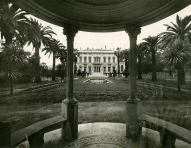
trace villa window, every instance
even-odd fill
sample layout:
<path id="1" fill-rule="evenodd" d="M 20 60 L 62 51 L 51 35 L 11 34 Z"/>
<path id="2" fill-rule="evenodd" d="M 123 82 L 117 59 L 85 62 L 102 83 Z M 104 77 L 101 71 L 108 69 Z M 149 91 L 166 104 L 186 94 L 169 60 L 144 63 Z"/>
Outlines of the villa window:
<path id="1" fill-rule="evenodd" d="M 100 63 L 101 59 L 102 58 L 98 57 L 98 63 Z"/>
<path id="2" fill-rule="evenodd" d="M 94 57 L 94 62 L 96 63 L 100 63 L 100 59 L 102 58 L 99 57 Z"/>
<path id="3" fill-rule="evenodd" d="M 108 63 L 111 63 L 111 57 L 108 57 Z"/>
<path id="4" fill-rule="evenodd" d="M 103 58 L 104 62 L 105 64 L 106 62 L 106 57 Z"/>
<path id="5" fill-rule="evenodd" d="M 115 57 L 113 57 L 113 63 L 115 63 Z"/>
<path id="6" fill-rule="evenodd" d="M 113 71 L 115 71 L 115 67 L 113 67 Z"/>
<path id="7" fill-rule="evenodd" d="M 104 67 L 104 73 L 106 73 L 106 67 Z"/>
<path id="8" fill-rule="evenodd" d="M 84 57 L 84 63 L 87 63 L 87 57 Z"/>
<path id="9" fill-rule="evenodd" d="M 108 72 L 111 72 L 111 67 L 108 67 Z"/>
<path id="10" fill-rule="evenodd" d="M 91 63 L 91 57 L 89 57 L 89 63 Z"/>
<path id="11" fill-rule="evenodd" d="M 80 63 L 82 63 L 82 57 L 80 57 L 79 60 Z"/>

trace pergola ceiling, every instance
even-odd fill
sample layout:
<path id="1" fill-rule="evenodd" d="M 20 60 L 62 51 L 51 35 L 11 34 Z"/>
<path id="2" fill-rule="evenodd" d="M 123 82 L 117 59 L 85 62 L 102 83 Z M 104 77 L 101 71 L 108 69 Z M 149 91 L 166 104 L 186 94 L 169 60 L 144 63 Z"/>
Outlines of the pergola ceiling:
<path id="1" fill-rule="evenodd" d="M 137 24 L 143 26 L 152 23 L 168 16 L 180 10 L 190 4 L 191 0 L 14 0 L 19 6 L 33 15 L 57 25 L 62 26 L 64 23 L 77 25 L 79 28 L 79 30 L 86 31 L 97 31 L 102 32 L 113 31 L 117 31 L 124 30 L 126 25 Z"/>

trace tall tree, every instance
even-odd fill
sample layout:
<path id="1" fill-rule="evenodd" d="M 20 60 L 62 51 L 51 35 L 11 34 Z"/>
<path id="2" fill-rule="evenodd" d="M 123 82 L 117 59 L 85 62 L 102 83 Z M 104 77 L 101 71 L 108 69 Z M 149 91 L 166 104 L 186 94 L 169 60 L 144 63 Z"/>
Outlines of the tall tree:
<path id="1" fill-rule="evenodd" d="M 25 63 L 27 58 L 30 54 L 29 53 L 24 51 L 22 47 L 19 43 L 16 41 L 9 45 L 5 44 L 3 48 L 3 52 L 1 54 L 1 62 L 5 64 L 2 64 L 3 68 L 5 71 L 7 75 L 8 81 L 9 79 L 10 89 L 10 93 L 12 96 L 13 92 L 13 84 L 16 79 L 22 76 L 22 73 L 18 71 L 18 67 Z"/>
<path id="2" fill-rule="evenodd" d="M 178 40 L 176 40 L 171 46 L 164 51 L 164 60 L 166 65 L 167 63 L 167 65 L 172 67 L 173 69 L 177 70 L 177 85 L 178 91 L 181 91 L 181 84 L 182 70 L 181 70 L 182 68 L 188 60 L 186 60 L 191 58 L 191 45 L 189 43 L 185 44 L 184 45 L 182 49 L 182 43 Z"/>
<path id="3" fill-rule="evenodd" d="M 127 49 L 123 50 L 120 52 L 120 55 L 121 59 L 119 60 L 125 61 L 125 69 L 123 73 L 125 76 L 127 78 L 129 74 L 128 68 L 129 62 L 129 50 Z"/>
<path id="4" fill-rule="evenodd" d="M 65 46 L 62 46 L 62 48 L 59 48 L 58 53 L 57 51 L 56 58 L 57 58 L 60 60 L 61 64 L 58 66 L 57 65 L 58 70 L 57 68 L 58 71 L 57 71 L 59 74 L 59 76 L 61 76 L 61 81 L 64 77 L 65 75 L 66 77 L 66 67 L 67 55 L 67 51 Z M 59 72 L 63 72 L 63 74 L 60 74 L 61 73 Z"/>
<path id="5" fill-rule="evenodd" d="M 67 64 L 66 63 L 67 57 L 67 50 L 65 46 L 61 46 L 63 47 L 61 49 L 60 47 L 57 53 L 56 58 L 58 58 L 63 65 Z"/>
<path id="6" fill-rule="evenodd" d="M 24 39 L 23 39 L 25 35 L 27 28 L 29 27 L 28 20 L 26 17 L 27 13 L 18 8 L 16 5 L 5 2 L 1 4 L 0 11 L 0 26 L 1 38 L 4 38 L 5 40 L 5 44 L 8 46 L 12 43 L 15 38 L 21 42 L 19 43 L 23 43 L 24 45 Z"/>
<path id="7" fill-rule="evenodd" d="M 138 65 L 137 63 L 138 75 L 138 79 L 142 79 L 142 65 L 143 67 L 142 62 L 144 57 L 147 49 L 147 46 L 143 43 L 139 43 L 141 44 L 137 45 L 137 53 L 136 51 L 137 55 L 137 59 Z"/>
<path id="8" fill-rule="evenodd" d="M 48 53 L 53 55 L 53 60 L 52 75 L 52 81 L 55 81 L 55 76 L 56 78 L 55 73 L 56 59 L 56 55 L 58 54 L 59 50 L 63 49 L 64 48 L 63 44 L 59 41 L 55 39 L 52 39 L 48 41 L 48 42 L 42 50 L 43 51 L 45 51 L 45 54 L 49 54 Z"/>
<path id="9" fill-rule="evenodd" d="M 191 15 L 189 16 L 184 17 L 183 19 L 181 18 L 177 15 L 176 19 L 176 23 L 171 22 L 171 24 L 170 25 L 166 24 L 164 25 L 167 27 L 167 31 L 160 34 L 161 39 L 162 43 L 162 48 L 173 49 L 169 47 L 176 46 L 178 41 L 179 52 L 177 53 L 182 54 L 184 53 L 183 49 L 185 49 L 185 45 L 186 47 L 188 42 L 190 42 L 191 44 Z M 179 70 L 181 75 L 181 83 L 184 84 L 185 84 L 185 71 L 184 69 L 186 62 L 183 64 L 182 62 L 182 65 Z M 186 61 L 186 59 L 182 60 L 185 61 Z"/>
<path id="10" fill-rule="evenodd" d="M 45 46 L 49 44 L 49 42 L 51 39 L 53 34 L 55 34 L 50 26 L 43 27 L 41 23 L 40 23 L 35 19 L 31 18 L 30 21 L 30 29 L 28 29 L 28 36 L 27 34 L 28 45 L 32 44 L 34 49 L 35 49 L 35 69 L 36 73 L 35 78 L 35 82 L 41 82 L 40 71 L 40 58 L 39 53 L 40 49 L 42 46 L 43 45 Z"/>
<path id="11" fill-rule="evenodd" d="M 159 36 L 152 36 L 154 37 L 149 36 L 149 37 L 144 39 L 144 43 L 147 47 L 148 54 L 149 53 L 151 54 L 152 66 L 152 81 L 157 81 L 157 77 L 156 66 L 156 55 L 158 48 L 158 47 L 160 40 Z"/>

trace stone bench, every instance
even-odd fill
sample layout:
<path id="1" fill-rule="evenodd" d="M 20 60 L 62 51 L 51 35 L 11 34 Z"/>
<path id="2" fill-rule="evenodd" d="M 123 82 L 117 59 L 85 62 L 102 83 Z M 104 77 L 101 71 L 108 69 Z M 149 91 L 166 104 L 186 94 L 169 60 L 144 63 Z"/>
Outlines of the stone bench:
<path id="1" fill-rule="evenodd" d="M 60 116 L 56 116 L 56 117 L 49 118 L 35 123 L 29 126 L 19 130 L 13 133 L 9 134 L 6 133 L 5 130 L 0 130 L 0 135 L 6 135 L 2 137 L 4 142 L 0 143 L 0 147 L 13 147 L 28 139 L 30 147 L 31 148 L 39 147 L 43 145 L 44 143 L 44 133 L 60 128 L 66 121 L 67 120 Z M 4 127 L 5 127 L 8 128 L 9 122 L 8 124 L 4 124 Z M 10 126 L 9 125 L 9 130 L 10 130 Z"/>
<path id="2" fill-rule="evenodd" d="M 141 124 L 142 127 L 149 128 L 154 130 L 159 131 L 160 135 L 160 141 L 163 147 L 166 148 L 175 148 L 175 143 L 176 139 L 179 139 L 186 142 L 191 144 L 191 131 L 189 130 L 172 123 L 158 118 L 147 115 L 141 115 L 138 119 Z"/>

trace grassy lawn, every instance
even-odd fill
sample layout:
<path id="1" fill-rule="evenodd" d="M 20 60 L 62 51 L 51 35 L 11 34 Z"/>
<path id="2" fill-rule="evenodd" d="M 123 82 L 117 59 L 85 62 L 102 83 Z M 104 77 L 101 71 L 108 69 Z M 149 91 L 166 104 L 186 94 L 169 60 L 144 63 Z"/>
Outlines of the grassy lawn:
<path id="1" fill-rule="evenodd" d="M 83 83 L 84 79 L 74 80 L 74 92 L 76 98 L 79 102 L 79 123 L 94 122 L 120 122 L 124 123 L 126 120 L 126 105 L 125 101 L 128 97 L 128 81 L 120 79 L 110 79 L 112 83 L 97 84 L 89 83 Z M 8 120 L 12 122 L 12 130 L 14 131 L 21 128 L 31 124 L 37 121 L 52 117 L 60 114 L 60 110 L 61 106 L 60 104 L 61 100 L 65 99 L 65 94 L 66 90 L 65 88 L 66 84 L 64 83 L 48 89 L 38 91 L 30 92 L 23 94 L 10 97 L 2 97 L 0 100 L 0 112 L 1 110 L 0 119 L 1 121 Z M 190 95 L 183 93 L 178 93 L 174 91 L 168 91 L 168 98 L 163 98 L 157 97 L 152 95 L 153 90 L 149 88 L 144 88 L 138 87 L 138 97 L 142 100 L 139 109 L 139 113 L 145 113 L 153 115 L 176 123 L 189 129 L 191 129 L 191 99 L 189 99 Z"/>
<path id="2" fill-rule="evenodd" d="M 74 81 L 74 96 L 79 102 L 106 101 L 122 101 L 127 100 L 129 94 L 128 89 L 128 80 L 126 79 L 109 79 L 113 82 L 111 83 L 97 84 L 86 82 L 88 83 L 82 83 L 87 79 L 80 79 Z M 64 98 L 65 100 L 66 84 L 64 83 L 60 84 L 53 87 L 31 92 L 30 91 L 19 95 L 9 96 L 5 97 L 1 97 L 0 102 L 4 104 L 5 103 L 7 104 L 14 103 L 26 104 L 43 103 L 49 104 L 54 103 L 60 103 Z M 160 92 L 161 90 L 157 88 L 152 88 L 148 87 L 138 86 L 137 90 L 138 94 L 137 94 L 139 99 L 144 100 L 191 100 L 191 92 L 185 92 L 180 93 L 174 90 L 168 90 L 166 94 L 166 97 L 161 96 Z M 154 93 L 157 91 L 157 94 Z"/>
<path id="3" fill-rule="evenodd" d="M 175 78 L 173 78 L 167 74 L 166 75 L 166 82 L 165 79 L 165 74 L 163 73 L 157 73 L 158 81 L 154 83 L 162 85 L 167 84 L 165 85 L 169 87 L 173 87 L 177 88 L 177 80 L 176 76 Z M 191 90 L 191 75 L 187 74 L 186 77 L 186 84 L 181 86 L 181 88 Z M 151 80 L 151 75 L 147 74 L 149 75 L 143 75 L 143 80 L 139 80 L 141 81 L 151 83 L 153 83 Z"/>
<path id="4" fill-rule="evenodd" d="M 34 87 L 41 85 L 50 83 L 50 81 L 43 81 L 39 84 L 37 83 L 31 83 L 17 84 L 14 85 L 14 93 L 17 93 L 23 90 L 24 89 Z M 10 87 L 6 84 L 1 84 L 0 82 L 0 96 L 3 96 L 11 94 L 10 93 Z"/>

